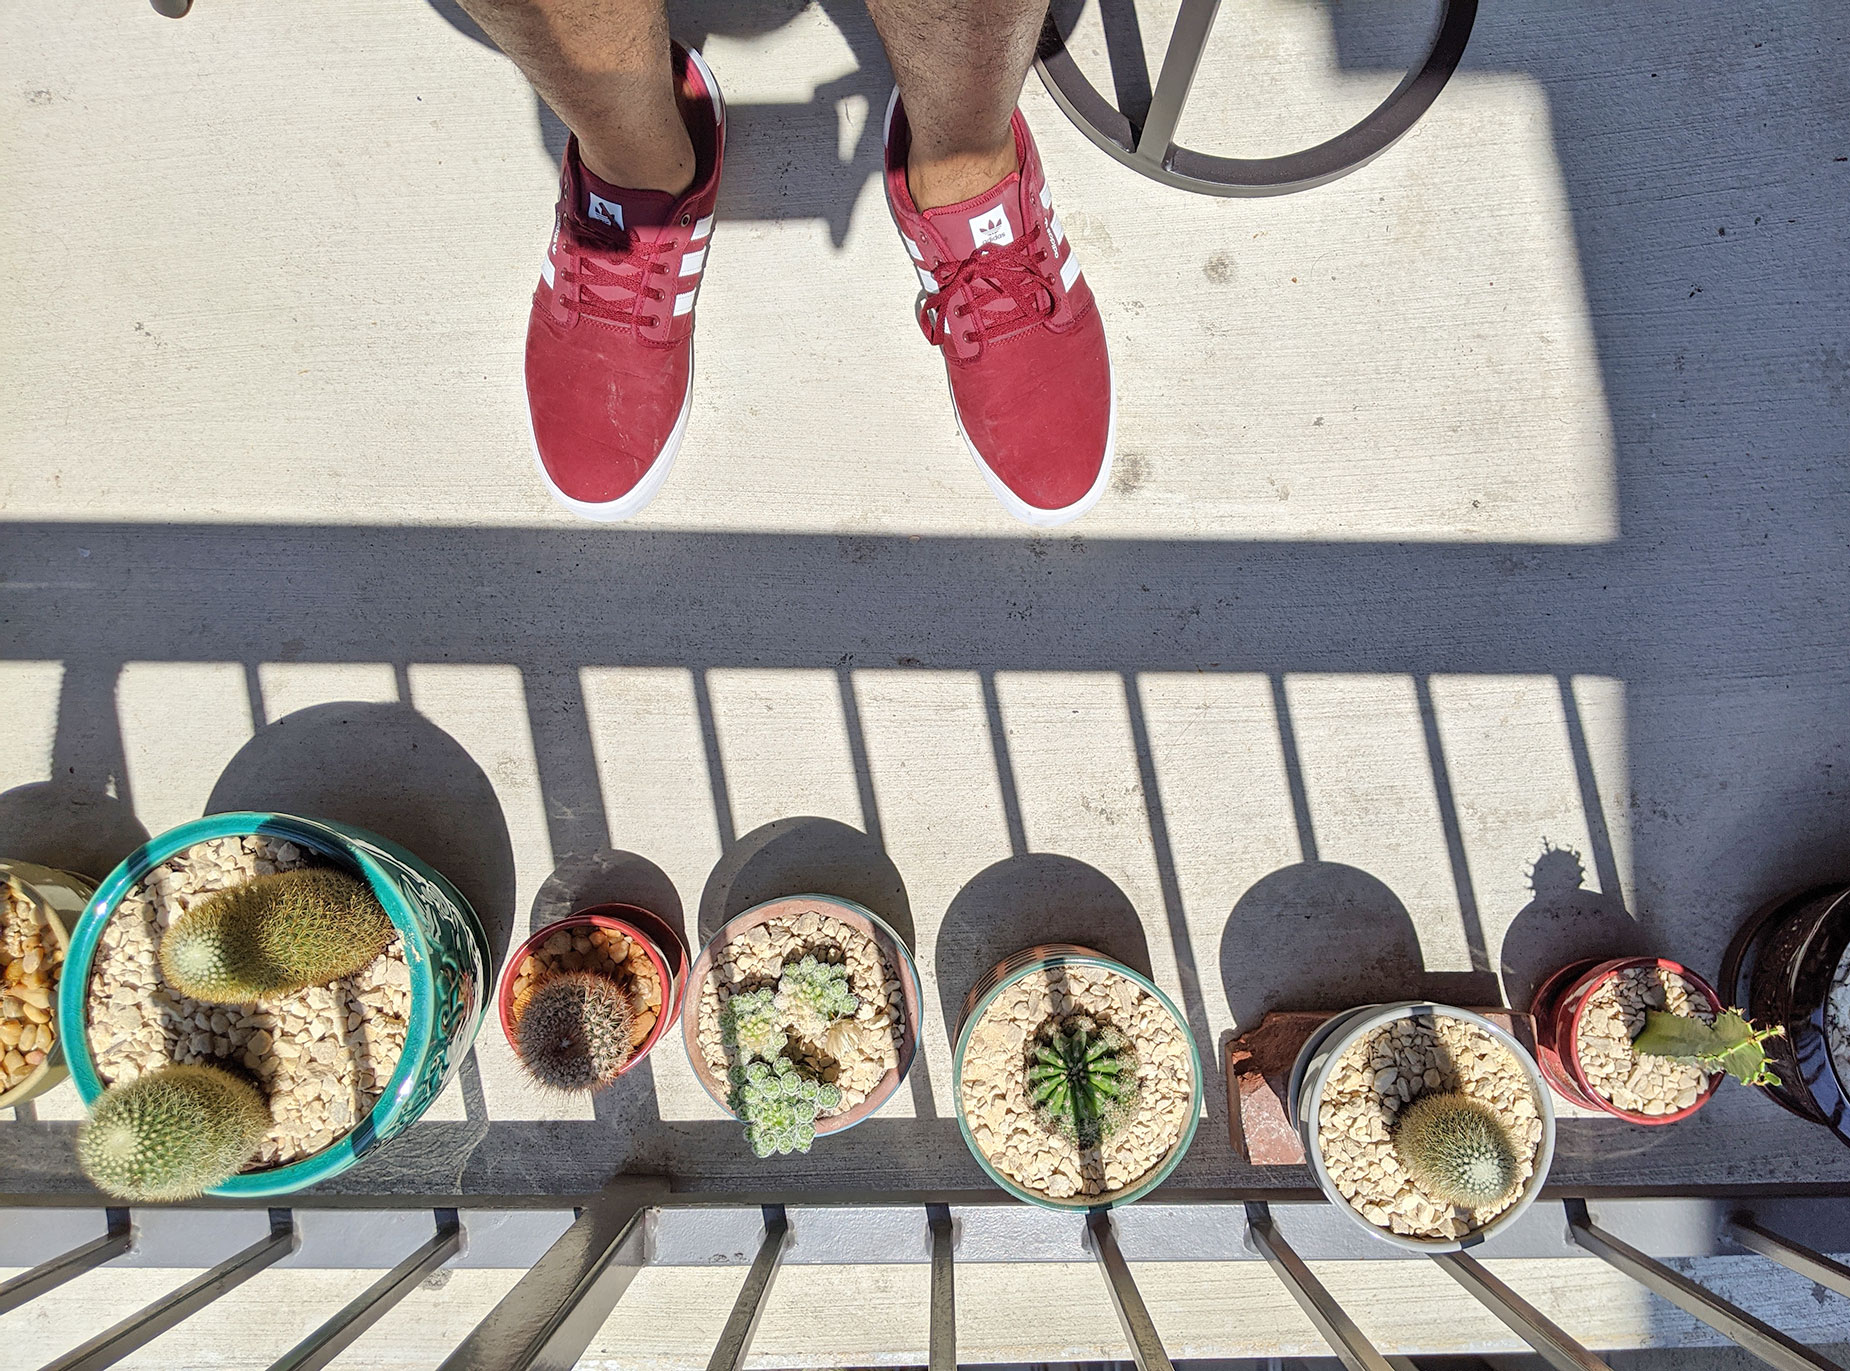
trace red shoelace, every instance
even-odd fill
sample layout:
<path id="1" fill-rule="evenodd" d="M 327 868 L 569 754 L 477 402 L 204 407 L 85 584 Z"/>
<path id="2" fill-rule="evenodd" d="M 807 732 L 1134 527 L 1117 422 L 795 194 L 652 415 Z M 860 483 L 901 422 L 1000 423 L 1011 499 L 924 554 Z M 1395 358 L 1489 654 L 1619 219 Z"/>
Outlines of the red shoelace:
<path id="1" fill-rule="evenodd" d="M 1047 318 L 1055 309 L 1055 298 L 1044 265 L 1050 258 L 1041 224 L 1034 222 L 1022 238 L 1004 247 L 984 246 L 960 261 L 943 263 L 932 270 L 939 289 L 924 298 L 918 320 L 923 332 L 933 346 L 941 346 L 952 337 L 954 324 L 970 319 L 969 341 L 980 343 L 987 337 L 1026 318 Z M 1003 299 L 1011 303 L 1007 312 L 992 312 L 986 307 Z"/>
<path id="2" fill-rule="evenodd" d="M 576 256 L 580 286 L 578 302 L 579 313 L 607 323 L 649 329 L 660 326 L 660 313 L 644 315 L 642 311 L 648 302 L 660 303 L 668 298 L 668 292 L 652 282 L 652 277 L 669 275 L 672 259 L 680 247 L 671 237 L 646 241 L 631 233 L 626 244 L 614 249 L 619 255 L 617 268 L 581 252 Z M 589 293 L 588 286 L 627 292 L 627 299 L 609 299 Z"/>

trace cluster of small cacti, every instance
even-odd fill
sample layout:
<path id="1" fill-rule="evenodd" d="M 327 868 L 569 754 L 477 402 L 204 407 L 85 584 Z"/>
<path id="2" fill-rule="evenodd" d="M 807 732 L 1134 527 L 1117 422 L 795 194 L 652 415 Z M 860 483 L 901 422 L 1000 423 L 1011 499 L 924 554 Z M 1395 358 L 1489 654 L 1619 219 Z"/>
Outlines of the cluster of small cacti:
<path id="1" fill-rule="evenodd" d="M 1712 1025 L 1696 1018 L 1655 1010 L 1648 1010 L 1646 1026 L 1632 1043 L 1634 1053 L 1686 1060 L 1712 1071 L 1722 1070 L 1745 1085 L 1779 1085 L 1782 1081 L 1770 1068 L 1764 1044 L 1770 1038 L 1784 1033 L 1783 1025 L 1759 1029 L 1738 1009 L 1731 1009 L 1716 1017 Z"/>
<path id="2" fill-rule="evenodd" d="M 77 1152 L 81 1168 L 99 1188 L 116 1197 L 142 1203 L 191 1200 L 233 1176 L 255 1154 L 271 1124 L 271 1114 L 262 1094 L 249 1081 L 211 1065 L 175 1065 L 151 1072 L 130 1083 L 110 1087 L 96 1102 L 78 1137 Z"/>
<path id="3" fill-rule="evenodd" d="M 190 998 L 214 1004 L 244 1004 L 358 974 L 383 952 L 394 936 L 390 918 L 365 882 L 345 872 L 324 866 L 266 875 L 215 893 L 173 921 L 158 949 L 162 975 L 171 987 Z"/>
<path id="4" fill-rule="evenodd" d="M 1509 1135 L 1493 1107 L 1460 1093 L 1421 1095 L 1403 1110 L 1391 1138 L 1396 1156 L 1413 1180 L 1433 1197 L 1470 1208 L 1490 1206 L 1507 1195 L 1518 1179 L 1519 1161 Z"/>
<path id="5" fill-rule="evenodd" d="M 855 1014 L 860 1002 L 849 988 L 848 969 L 845 964 L 821 962 L 812 954 L 798 960 L 786 961 L 781 971 L 774 1002 L 785 1019 L 800 1037 L 812 1042 L 820 1042 L 830 1025 Z"/>
<path id="6" fill-rule="evenodd" d="M 740 1065 L 753 1059 L 775 1061 L 787 1045 L 787 1035 L 783 1027 L 783 1012 L 776 1002 L 776 995 L 769 987 L 735 994 L 720 1007 L 719 1016 L 721 1040 L 731 1060 Z"/>
<path id="7" fill-rule="evenodd" d="M 557 973 L 540 982 L 520 1005 L 514 1023 L 516 1053 L 524 1068 L 545 1088 L 568 1093 L 592 1093 L 614 1083 L 630 1060 L 633 1052 L 634 1005 L 628 992 L 612 978 L 588 971 Z"/>
<path id="8" fill-rule="evenodd" d="M 1082 1015 L 1047 1024 L 1035 1040 L 1027 1069 L 1029 1097 L 1042 1124 L 1083 1148 L 1092 1147 L 1111 1135 L 1134 1110 L 1138 1093 L 1136 1052 L 1120 1031 Z"/>
<path id="9" fill-rule="evenodd" d="M 781 1056 L 773 1063 L 756 1059 L 732 1069 L 732 1109 L 745 1122 L 747 1142 L 759 1158 L 786 1153 L 807 1153 L 815 1138 L 817 1117 L 840 1104 L 840 1088 L 805 1075 L 787 1058 Z"/>

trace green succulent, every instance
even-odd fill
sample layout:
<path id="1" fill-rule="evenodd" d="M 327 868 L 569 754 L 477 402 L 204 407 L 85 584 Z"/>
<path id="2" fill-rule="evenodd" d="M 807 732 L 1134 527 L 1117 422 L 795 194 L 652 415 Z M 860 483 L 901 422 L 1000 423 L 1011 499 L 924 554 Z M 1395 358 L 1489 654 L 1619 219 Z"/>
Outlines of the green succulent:
<path id="1" fill-rule="evenodd" d="M 820 1042 L 831 1023 L 856 1013 L 860 1002 L 850 989 L 848 968 L 844 964 L 820 962 L 813 954 L 785 964 L 778 983 L 775 1004 L 800 1037 L 810 1042 Z"/>
<path id="2" fill-rule="evenodd" d="M 161 1068 L 126 1084 L 111 1087 L 98 1098 L 76 1141 L 80 1168 L 102 1191 L 137 1203 L 191 1200 L 235 1175 L 260 1147 L 273 1119 L 262 1094 L 248 1081 L 214 1066 L 175 1065 Z"/>
<path id="3" fill-rule="evenodd" d="M 631 1059 L 635 1012 L 630 996 L 612 977 L 583 971 L 556 974 L 541 981 L 519 1007 L 515 1023 L 516 1052 L 523 1067 L 544 1087 L 568 1093 L 592 1093 L 613 1083 Z"/>
<path id="4" fill-rule="evenodd" d="M 239 886 L 216 892 L 175 920 L 163 938 L 158 952 L 163 976 L 172 989 L 206 1003 L 241 1004 L 330 982 L 359 972 L 381 954 L 394 936 L 390 919 L 366 882 L 334 868 L 306 868 L 257 877 Z"/>
<path id="5" fill-rule="evenodd" d="M 1110 1135 L 1133 1112 L 1138 1093 L 1136 1052 L 1122 1033 L 1083 1015 L 1045 1026 L 1034 1044 L 1027 1071 L 1030 1098 L 1042 1123 L 1082 1147 L 1092 1147 Z"/>
<path id="6" fill-rule="evenodd" d="M 840 1088 L 804 1075 L 787 1058 L 779 1057 L 774 1064 L 755 1060 L 732 1070 L 732 1107 L 746 1125 L 746 1140 L 759 1158 L 786 1153 L 807 1153 L 814 1140 L 817 1117 L 841 1103 Z"/>
<path id="7" fill-rule="evenodd" d="M 741 1065 L 755 1057 L 772 1062 L 784 1051 L 788 1037 L 781 1025 L 782 1013 L 775 1001 L 775 994 L 769 987 L 734 994 L 720 1007 L 719 1018 L 722 1045 L 726 1048 L 729 1059 Z"/>
<path id="8" fill-rule="evenodd" d="M 1785 1033 L 1782 1025 L 1759 1029 L 1738 1009 L 1731 1009 L 1718 1016 L 1712 1025 L 1695 1018 L 1654 1010 L 1647 1011 L 1647 1026 L 1631 1044 L 1635 1053 L 1672 1058 L 1692 1062 L 1710 1070 L 1722 1070 L 1745 1085 L 1781 1085 L 1781 1079 L 1769 1068 L 1765 1040 Z"/>
<path id="9" fill-rule="evenodd" d="M 1420 1096 L 1403 1110 L 1392 1138 L 1396 1155 L 1416 1183 L 1437 1199 L 1472 1208 L 1491 1205 L 1506 1196 L 1516 1181 L 1520 1163 L 1507 1131 L 1491 1107 L 1458 1092 Z"/>

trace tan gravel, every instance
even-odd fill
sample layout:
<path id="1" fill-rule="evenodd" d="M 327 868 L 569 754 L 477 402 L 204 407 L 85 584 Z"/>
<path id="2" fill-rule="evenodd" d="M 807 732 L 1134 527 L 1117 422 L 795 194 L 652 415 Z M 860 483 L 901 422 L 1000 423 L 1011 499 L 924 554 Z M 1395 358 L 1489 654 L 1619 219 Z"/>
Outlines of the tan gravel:
<path id="1" fill-rule="evenodd" d="M 1477 1025 L 1445 1015 L 1402 1018 L 1379 1028 L 1351 1045 L 1332 1067 L 1322 1096 L 1318 1140 L 1323 1163 L 1341 1194 L 1371 1223 L 1400 1235 L 1424 1239 L 1455 1239 L 1483 1226 L 1517 1202 L 1533 1173 L 1543 1128 L 1529 1075 L 1504 1045 Z M 1499 1203 L 1474 1210 L 1451 1204 L 1422 1190 L 1400 1165 L 1391 1139 L 1400 1110 L 1425 1093 L 1464 1093 L 1495 1108 L 1507 1128 L 1519 1160 L 1518 1181 Z"/>
<path id="2" fill-rule="evenodd" d="M 163 984 L 157 958 L 159 940 L 172 919 L 214 891 L 244 883 L 259 874 L 309 865 L 306 855 L 293 844 L 232 837 L 198 843 L 163 864 L 122 900 L 99 941 L 89 989 L 89 1046 L 104 1084 L 124 1083 L 169 1062 L 219 1064 L 249 1075 L 268 1095 L 275 1124 L 246 1170 L 261 1170 L 306 1158 L 334 1143 L 372 1110 L 402 1053 L 410 1005 L 410 975 L 398 936 L 372 965 L 354 977 L 246 1006 L 212 1006 L 179 995 Z"/>
<path id="3" fill-rule="evenodd" d="M 1635 1053 L 1631 1043 L 1647 1026 L 1646 1010 L 1655 1009 L 1712 1022 L 1715 1015 L 1704 997 L 1674 972 L 1658 967 L 1630 967 L 1615 973 L 1593 990 L 1581 1012 L 1576 1033 L 1579 1063 L 1593 1090 L 1622 1110 L 1655 1117 L 1694 1105 L 1715 1074 L 1675 1059 Z"/>
<path id="4" fill-rule="evenodd" d="M 971 1031 L 961 1073 L 961 1102 L 974 1140 L 995 1169 L 1021 1187 L 1059 1199 L 1091 1196 L 1102 1202 L 1140 1183 L 1164 1162 L 1186 1129 L 1195 1091 L 1186 1032 L 1162 1003 L 1131 979 L 1102 968 L 1067 966 L 1025 975 L 996 995 Z M 1125 1034 L 1139 1055 L 1137 1112 L 1097 1147 L 1084 1148 L 1040 1123 L 1029 1099 L 1027 1075 L 1030 1042 L 1049 1020 L 1084 1014 Z"/>
<path id="5" fill-rule="evenodd" d="M 8 877 L 0 887 L 0 1093 L 17 1088 L 37 1071 L 55 1045 L 55 1009 L 56 973 L 63 960 L 63 950 L 39 903 L 13 878 Z"/>

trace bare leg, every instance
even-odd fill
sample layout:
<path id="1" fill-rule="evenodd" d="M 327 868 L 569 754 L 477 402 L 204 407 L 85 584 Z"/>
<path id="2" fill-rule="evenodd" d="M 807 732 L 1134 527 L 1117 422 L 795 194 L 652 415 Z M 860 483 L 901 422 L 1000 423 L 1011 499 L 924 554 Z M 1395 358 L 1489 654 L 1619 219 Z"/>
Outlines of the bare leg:
<path id="1" fill-rule="evenodd" d="M 1047 0 L 866 0 L 892 65 L 912 132 L 907 183 L 920 210 L 952 204 L 979 195 L 1019 168 L 1009 123 L 1028 70 L 1047 9 Z"/>
<path id="2" fill-rule="evenodd" d="M 503 51 L 578 138 L 582 162 L 597 177 L 628 189 L 682 192 L 693 182 L 696 156 L 676 101 L 665 0 L 459 0 L 462 6 Z"/>

